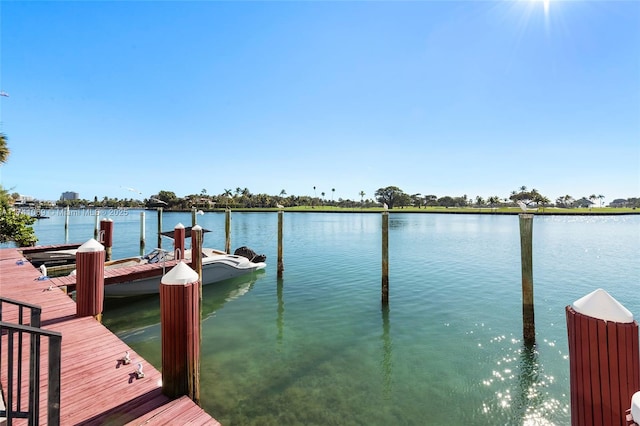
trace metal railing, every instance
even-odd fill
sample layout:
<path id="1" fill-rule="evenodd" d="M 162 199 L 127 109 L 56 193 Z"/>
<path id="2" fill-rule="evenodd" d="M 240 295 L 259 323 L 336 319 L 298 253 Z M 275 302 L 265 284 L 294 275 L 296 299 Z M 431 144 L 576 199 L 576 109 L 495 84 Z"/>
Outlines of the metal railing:
<path id="1" fill-rule="evenodd" d="M 61 359 L 61 333 L 47 330 L 40 329 L 41 308 L 35 305 L 10 299 L 0 297 L 0 369 L 7 378 L 7 388 L 2 394 L 6 408 L 0 411 L 0 419 L 5 418 L 8 425 L 12 425 L 13 419 L 27 419 L 29 425 L 37 425 L 39 421 L 40 402 L 41 354 L 41 342 L 42 336 L 48 338 L 48 354 L 47 421 L 48 425 L 60 425 L 60 381 Z M 11 323 L 3 321 L 3 308 L 4 304 L 13 305 L 12 312 L 17 307 L 17 317 L 18 323 Z M 29 338 L 28 351 L 28 387 L 26 394 L 22 384 L 24 375 L 25 352 L 26 334 Z M 7 348 L 1 347 L 6 334 Z M 27 395 L 27 400 L 24 404 L 24 395 Z M 28 309 L 28 324 L 26 315 Z"/>

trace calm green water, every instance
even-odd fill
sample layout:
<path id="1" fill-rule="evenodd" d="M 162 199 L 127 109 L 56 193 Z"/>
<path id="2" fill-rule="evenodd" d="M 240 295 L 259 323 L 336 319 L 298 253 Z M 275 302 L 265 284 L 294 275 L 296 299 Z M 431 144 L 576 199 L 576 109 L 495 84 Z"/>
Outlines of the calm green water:
<path id="1" fill-rule="evenodd" d="M 640 279 L 640 216 L 599 217 L 577 216 L 534 217 L 533 252 L 537 343 L 533 349 L 525 349 L 522 338 L 519 230 L 517 216 L 418 214 L 391 213 L 389 234 L 390 308 L 382 309 L 380 301 L 381 217 L 377 214 L 346 214 L 284 213 L 284 279 L 276 279 L 277 217 L 275 213 L 232 213 L 232 248 L 245 245 L 267 255 L 268 269 L 255 277 L 205 287 L 201 390 L 204 408 L 225 425 L 373 424 L 396 425 L 540 425 L 569 423 L 569 380 L 565 306 L 601 286 L 637 316 L 640 312 L 640 301 L 637 297 Z M 160 368 L 159 297 L 149 297 L 126 302 L 108 302 L 104 315 L 104 323 L 156 367 Z M 126 216 L 108 216 L 115 220 L 114 257 L 134 255 L 139 251 L 139 213 L 133 212 Z M 213 232 L 205 234 L 205 246 L 224 247 L 224 214 L 212 213 L 197 217 L 200 224 Z M 41 244 L 64 242 L 64 217 L 53 216 L 35 226 Z M 71 217 L 68 241 L 84 241 L 93 236 L 93 217 Z M 191 225 L 191 214 L 164 213 L 165 231 L 180 223 Z M 147 211 L 147 249 L 156 247 L 156 213 Z"/>

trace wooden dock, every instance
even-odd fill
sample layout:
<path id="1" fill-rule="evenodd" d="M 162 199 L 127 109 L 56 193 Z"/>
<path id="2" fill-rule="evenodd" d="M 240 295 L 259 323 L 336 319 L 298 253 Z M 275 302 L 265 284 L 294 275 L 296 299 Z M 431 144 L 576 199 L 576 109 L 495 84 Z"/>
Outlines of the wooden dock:
<path id="1" fill-rule="evenodd" d="M 17 249 L 0 249 L 0 296 L 40 306 L 42 310 L 42 328 L 62 333 L 60 401 L 60 425 L 164 425 L 171 424 L 216 425 L 220 424 L 186 396 L 173 400 L 162 394 L 161 373 L 101 324 L 92 317 L 76 317 L 76 303 L 50 280 L 39 280 L 40 272 L 29 263 L 19 264 L 23 257 Z M 3 322 L 17 322 L 17 310 L 3 309 Z M 46 399 L 40 400 L 40 424 L 46 424 Z M 42 345 L 43 371 L 46 377 L 46 361 L 48 345 Z M 8 385 L 4 365 L 0 377 L 0 383 L 5 390 Z M 143 364 L 144 378 L 136 378 L 137 363 Z M 131 363 L 124 365 L 121 360 L 127 350 L 130 354 Z M 6 351 L 7 335 L 2 335 L 2 350 Z M 18 419 L 14 424 L 26 424 L 26 420 Z"/>

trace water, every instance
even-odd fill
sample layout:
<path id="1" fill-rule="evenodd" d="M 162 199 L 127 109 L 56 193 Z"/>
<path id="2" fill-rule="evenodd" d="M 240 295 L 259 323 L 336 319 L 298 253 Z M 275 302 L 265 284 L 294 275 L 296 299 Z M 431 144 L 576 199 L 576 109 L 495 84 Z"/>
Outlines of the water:
<path id="1" fill-rule="evenodd" d="M 534 218 L 533 243 L 536 331 L 536 347 L 526 349 L 522 337 L 520 252 L 517 216 L 422 214 L 390 214 L 389 244 L 390 308 L 381 308 L 381 218 L 379 214 L 284 213 L 284 279 L 276 279 L 277 215 L 273 213 L 232 213 L 232 247 L 246 245 L 267 256 L 268 268 L 257 276 L 205 287 L 201 388 L 202 406 L 225 425 L 361 424 L 444 425 L 562 425 L 570 423 L 568 350 L 564 309 L 570 303 L 601 286 L 638 317 L 640 302 L 637 298 L 640 272 L 640 216 L 551 216 Z M 159 297 L 147 297 L 125 302 L 107 301 L 104 323 L 156 367 L 160 369 Z M 114 217 L 114 258 L 139 253 L 139 212 L 134 211 Z M 200 225 L 213 231 L 205 235 L 205 246 L 224 247 L 224 213 L 208 213 L 197 218 Z M 52 215 L 51 219 L 41 220 L 34 226 L 41 244 L 64 242 L 64 217 Z M 93 217 L 71 217 L 68 241 L 85 241 L 93 236 Z M 147 248 L 156 247 L 156 212 L 146 212 Z M 191 225 L 191 213 L 164 213 L 165 231 L 179 222 Z"/>

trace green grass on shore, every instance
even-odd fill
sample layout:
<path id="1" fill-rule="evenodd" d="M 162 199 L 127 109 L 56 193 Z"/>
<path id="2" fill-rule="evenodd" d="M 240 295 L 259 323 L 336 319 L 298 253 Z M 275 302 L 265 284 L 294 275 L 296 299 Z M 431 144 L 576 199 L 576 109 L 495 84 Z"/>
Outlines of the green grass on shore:
<path id="1" fill-rule="evenodd" d="M 484 207 L 480 208 L 476 207 L 445 207 L 437 206 L 424 208 L 410 207 L 396 208 L 388 210 L 391 213 L 441 213 L 464 214 L 518 214 L 522 212 L 518 207 L 500 207 L 494 208 Z M 601 207 L 595 208 L 567 208 L 545 207 L 547 208 L 532 209 L 527 212 L 537 215 L 597 215 L 640 214 L 640 209 L 626 208 Z M 289 212 L 315 212 L 319 213 L 323 212 L 336 213 L 378 213 L 383 211 L 382 207 L 364 208 L 349 208 L 330 206 L 298 206 L 294 207 L 286 207 L 282 210 Z M 276 208 L 238 208 L 231 210 L 237 212 L 274 212 L 280 210 Z M 224 209 L 216 209 L 212 211 L 224 211 Z"/>

